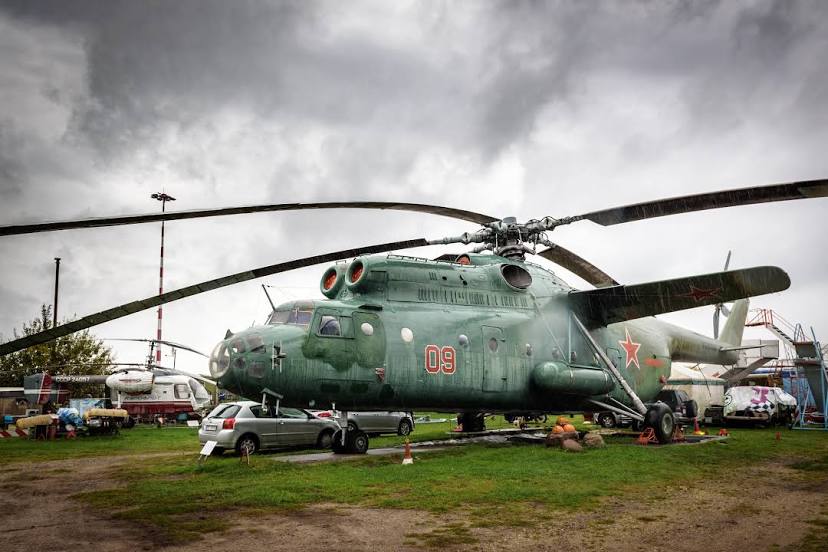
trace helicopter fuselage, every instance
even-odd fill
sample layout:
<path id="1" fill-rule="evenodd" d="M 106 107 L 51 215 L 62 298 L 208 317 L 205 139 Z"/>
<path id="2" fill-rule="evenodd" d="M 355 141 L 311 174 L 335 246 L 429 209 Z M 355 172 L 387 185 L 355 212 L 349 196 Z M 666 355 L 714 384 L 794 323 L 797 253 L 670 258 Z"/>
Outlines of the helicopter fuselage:
<path id="1" fill-rule="evenodd" d="M 211 356 L 210 371 L 221 387 L 256 401 L 268 396 L 286 406 L 351 410 L 402 409 L 503 412 L 508 411 L 570 412 L 587 407 L 587 400 L 613 398 L 629 406 L 632 402 L 595 351 L 598 345 L 638 396 L 645 402 L 653 399 L 668 379 L 672 360 L 727 364 L 735 362 L 734 353 L 723 351 L 723 343 L 648 317 L 608 325 L 590 324 L 588 336 L 579 330 L 566 297 L 575 290 L 551 272 L 539 266 L 492 255 L 463 255 L 462 264 L 390 255 L 386 257 L 363 257 L 348 265 L 335 265 L 324 273 L 320 288 L 329 300 L 298 302 L 276 308 L 266 325 L 249 328 L 218 343 Z"/>

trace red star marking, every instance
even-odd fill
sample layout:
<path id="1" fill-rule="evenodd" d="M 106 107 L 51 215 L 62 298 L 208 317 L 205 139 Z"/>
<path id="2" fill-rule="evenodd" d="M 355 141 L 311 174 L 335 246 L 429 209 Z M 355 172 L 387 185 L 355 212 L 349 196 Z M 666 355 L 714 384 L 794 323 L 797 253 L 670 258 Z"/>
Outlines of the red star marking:
<path id="1" fill-rule="evenodd" d="M 638 351 L 641 346 L 640 343 L 636 343 L 632 341 L 628 330 L 625 326 L 626 341 L 619 340 L 618 343 L 623 347 L 626 352 L 626 367 L 629 367 L 632 362 L 640 369 L 640 365 L 637 356 Z"/>
<path id="2" fill-rule="evenodd" d="M 711 299 L 717 297 L 721 291 L 721 288 L 703 289 L 690 285 L 690 290 L 687 294 L 678 295 L 678 297 L 688 297 L 693 298 L 695 302 L 699 302 L 706 299 Z"/>

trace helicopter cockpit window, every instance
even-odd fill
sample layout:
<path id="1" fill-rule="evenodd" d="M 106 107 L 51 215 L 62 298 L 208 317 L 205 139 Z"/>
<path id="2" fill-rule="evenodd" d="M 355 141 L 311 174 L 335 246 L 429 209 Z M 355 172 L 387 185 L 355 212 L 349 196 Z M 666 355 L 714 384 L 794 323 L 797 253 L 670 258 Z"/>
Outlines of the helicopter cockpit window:
<path id="1" fill-rule="evenodd" d="M 210 395 L 202 385 L 193 379 L 190 379 L 188 383 L 193 393 L 197 399 L 210 399 Z"/>
<path id="2" fill-rule="evenodd" d="M 175 398 L 180 399 L 190 399 L 190 390 L 187 384 L 175 384 L 174 388 Z"/>
<path id="3" fill-rule="evenodd" d="M 244 353 L 246 349 L 243 339 L 236 339 L 231 342 L 229 346 L 230 352 L 234 354 Z"/>
<path id="4" fill-rule="evenodd" d="M 264 377 L 265 371 L 265 364 L 260 361 L 253 361 L 251 365 L 248 366 L 247 372 L 249 376 L 260 379 Z"/>
<path id="5" fill-rule="evenodd" d="M 211 375 L 215 378 L 223 376 L 227 371 L 229 369 L 230 361 L 228 350 L 223 343 L 218 343 L 214 349 L 210 357 L 209 368 Z"/>
<path id="6" fill-rule="evenodd" d="M 249 352 L 265 352 L 264 342 L 260 334 L 254 334 L 247 337 L 246 340 Z"/>
<path id="7" fill-rule="evenodd" d="M 278 306 L 271 314 L 267 323 L 269 325 L 294 325 L 306 327 L 309 326 L 313 313 L 313 303 L 292 302 Z"/>
<path id="8" fill-rule="evenodd" d="M 353 338 L 352 318 L 349 316 L 327 315 L 321 315 L 317 329 L 317 335 L 329 337 L 340 337 Z"/>
<path id="9" fill-rule="evenodd" d="M 322 316 L 319 327 L 319 335 L 332 336 L 341 336 L 341 329 L 339 321 L 336 316 Z"/>

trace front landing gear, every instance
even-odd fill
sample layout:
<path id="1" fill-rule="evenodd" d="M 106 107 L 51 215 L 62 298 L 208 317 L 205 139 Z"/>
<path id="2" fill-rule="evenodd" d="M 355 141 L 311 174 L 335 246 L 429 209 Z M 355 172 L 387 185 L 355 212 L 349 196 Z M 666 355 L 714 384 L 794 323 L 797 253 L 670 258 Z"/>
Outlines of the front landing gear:
<path id="1" fill-rule="evenodd" d="M 675 421 L 672 411 L 667 405 L 662 402 L 657 402 L 649 407 L 645 416 L 645 427 L 649 427 L 653 429 L 656 437 L 660 444 L 666 444 L 671 442 L 675 426 Z"/>
<path id="2" fill-rule="evenodd" d="M 461 413 L 458 417 L 458 424 L 462 426 L 462 432 L 481 432 L 485 431 L 485 414 L 481 412 L 468 412 L 466 413 Z"/>
<path id="3" fill-rule="evenodd" d="M 342 430 L 339 430 L 334 433 L 332 444 L 332 451 L 337 454 L 351 453 L 354 454 L 365 454 L 369 447 L 369 439 L 366 433 L 360 430 L 346 430 L 344 442 L 343 441 Z"/>

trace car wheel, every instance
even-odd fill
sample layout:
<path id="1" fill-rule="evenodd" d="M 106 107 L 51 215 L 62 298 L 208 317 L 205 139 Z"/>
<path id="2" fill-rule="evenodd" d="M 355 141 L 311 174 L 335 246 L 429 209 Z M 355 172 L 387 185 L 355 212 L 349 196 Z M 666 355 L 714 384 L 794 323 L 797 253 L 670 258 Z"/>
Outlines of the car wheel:
<path id="1" fill-rule="evenodd" d="M 611 428 L 615 427 L 616 423 L 615 418 L 611 413 L 604 413 L 599 416 L 598 422 L 602 427 L 607 428 Z"/>
<path id="2" fill-rule="evenodd" d="M 317 441 L 317 448 L 324 449 L 329 449 L 332 447 L 333 439 L 333 431 L 329 429 L 322 431 L 319 435 Z"/>
<path id="3" fill-rule="evenodd" d="M 129 429 L 135 426 L 135 422 L 136 423 L 134 418 L 130 416 L 123 422 L 122 427 L 126 429 Z"/>
<path id="4" fill-rule="evenodd" d="M 259 442 L 255 435 L 251 434 L 245 434 L 236 442 L 236 451 L 241 455 L 245 454 L 250 455 L 254 454 L 259 449 Z"/>
<path id="5" fill-rule="evenodd" d="M 412 429 L 411 422 L 407 419 L 402 419 L 399 424 L 398 431 L 398 435 L 402 436 L 406 436 L 410 434 Z"/>
<path id="6" fill-rule="evenodd" d="M 657 403 L 650 407 L 645 418 L 645 424 L 653 429 L 658 440 L 662 445 L 671 442 L 673 432 L 675 425 L 675 421 L 671 409 L 665 403 Z"/>
<path id="7" fill-rule="evenodd" d="M 367 434 L 358 430 L 352 433 L 350 431 L 347 437 L 348 451 L 357 454 L 365 454 L 369 447 L 369 439 Z"/>
<path id="8" fill-rule="evenodd" d="M 358 427 L 354 421 L 349 421 L 347 425 L 348 429 L 349 432 L 353 432 L 358 430 Z"/>

